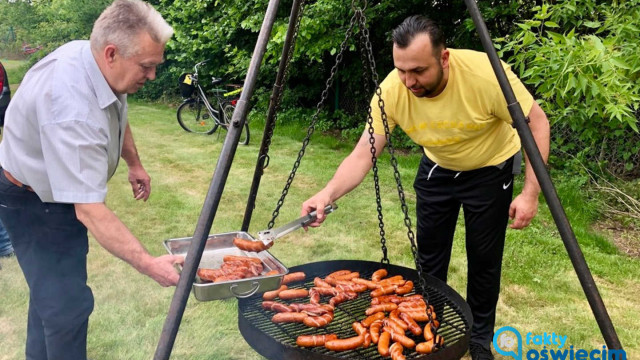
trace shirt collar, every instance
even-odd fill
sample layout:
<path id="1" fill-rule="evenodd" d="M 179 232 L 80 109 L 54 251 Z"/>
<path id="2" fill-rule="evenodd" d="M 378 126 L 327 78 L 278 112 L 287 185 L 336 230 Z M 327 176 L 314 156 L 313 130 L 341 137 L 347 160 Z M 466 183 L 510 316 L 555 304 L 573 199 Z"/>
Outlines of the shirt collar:
<path id="1" fill-rule="evenodd" d="M 121 105 L 120 101 L 112 90 L 101 72 L 93 55 L 89 44 L 82 49 L 82 55 L 83 61 L 91 82 L 95 91 L 100 108 L 104 109 L 115 102 L 117 102 L 119 108 Z"/>

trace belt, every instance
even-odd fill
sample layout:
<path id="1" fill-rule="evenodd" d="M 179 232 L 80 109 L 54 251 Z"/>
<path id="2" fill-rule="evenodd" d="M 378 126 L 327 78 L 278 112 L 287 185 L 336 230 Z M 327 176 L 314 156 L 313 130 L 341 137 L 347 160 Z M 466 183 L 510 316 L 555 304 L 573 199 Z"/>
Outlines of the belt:
<path id="1" fill-rule="evenodd" d="M 29 191 L 34 192 L 34 191 L 30 186 L 22 184 L 22 183 L 12 176 L 10 172 L 9 172 L 5 169 L 3 169 L 4 174 L 7 179 L 12 183 L 17 186 L 21 188 L 25 187 L 24 188 Z"/>

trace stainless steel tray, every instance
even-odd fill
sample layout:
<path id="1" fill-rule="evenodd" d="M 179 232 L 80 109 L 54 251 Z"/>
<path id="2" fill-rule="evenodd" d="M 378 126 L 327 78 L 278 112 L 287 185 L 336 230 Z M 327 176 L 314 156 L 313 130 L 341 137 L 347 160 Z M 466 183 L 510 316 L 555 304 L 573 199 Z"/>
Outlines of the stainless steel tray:
<path id="1" fill-rule="evenodd" d="M 277 270 L 279 274 L 216 283 L 202 282 L 197 276 L 192 288 L 195 298 L 201 301 L 208 301 L 234 297 L 243 298 L 248 297 L 256 293 L 274 290 L 280 286 L 283 276 L 288 273 L 288 269 L 267 251 L 256 253 L 242 251 L 233 245 L 233 239 L 237 237 L 249 240 L 256 241 L 251 235 L 245 232 L 230 232 L 226 233 L 209 235 L 200 261 L 199 268 L 218 268 L 222 265 L 224 255 L 230 255 L 245 256 L 259 258 L 262 262 L 264 267 L 263 274 L 272 270 Z M 165 240 L 164 245 L 169 253 L 175 255 L 186 255 L 189 249 L 192 237 Z"/>

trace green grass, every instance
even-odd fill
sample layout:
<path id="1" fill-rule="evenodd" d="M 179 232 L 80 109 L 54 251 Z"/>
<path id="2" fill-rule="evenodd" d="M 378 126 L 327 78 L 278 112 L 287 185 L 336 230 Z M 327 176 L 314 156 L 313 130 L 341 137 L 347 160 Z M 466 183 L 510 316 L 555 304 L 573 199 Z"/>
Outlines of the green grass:
<path id="1" fill-rule="evenodd" d="M 10 81 L 10 87 L 13 93 L 17 89 L 17 85 L 21 82 L 27 70 L 28 70 L 26 66 L 26 61 L 22 60 L 14 60 L 0 59 L 5 68 L 8 77 Z"/>
<path id="2" fill-rule="evenodd" d="M 126 176 L 126 167 L 122 165 L 109 184 L 108 204 L 154 255 L 164 254 L 163 240 L 188 236 L 193 234 L 222 144 L 223 137 L 194 135 L 182 131 L 175 119 L 175 108 L 134 102 L 130 106 L 130 117 L 136 143 L 143 162 L 152 179 L 152 195 L 148 203 L 134 202 Z M 603 340 L 548 210 L 541 202 L 540 213 L 530 228 L 523 231 L 508 230 L 503 267 L 502 291 L 498 309 L 497 326 L 513 326 L 522 332 L 566 334 L 575 348 L 600 348 Z M 89 255 L 89 282 L 96 300 L 96 307 L 90 321 L 88 348 L 89 359 L 147 359 L 153 356 L 173 293 L 174 288 L 163 288 L 112 256 L 92 240 Z M 640 261 L 620 254 L 606 239 L 590 230 L 598 210 L 583 197 L 584 192 L 568 178 L 553 176 L 560 196 L 629 359 L 640 358 Z M 339 209 L 321 228 L 297 232 L 278 240 L 270 252 L 288 266 L 333 259 L 357 259 L 378 261 L 381 256 L 372 180 L 370 175 L 364 184 L 339 201 Z M 237 329 L 237 300 L 199 302 L 190 296 L 172 354 L 173 359 L 261 359 L 259 355 L 248 346 Z M 271 161 L 263 177 L 250 230 L 254 234 L 267 226 L 306 132 L 302 121 L 280 120 L 270 151 Z M 299 215 L 301 202 L 319 190 L 331 177 L 336 167 L 353 146 L 334 137 L 315 134 L 310 144 L 276 225 L 290 221 Z M 2 341 L 1 359 L 24 359 L 28 291 L 16 259 L 2 260 L 0 276 L 0 337 Z M 263 124 L 254 119 L 250 146 L 239 146 L 211 233 L 239 230 L 241 224 L 259 146 Z M 390 261 L 407 267 L 413 264 L 391 171 L 386 156 L 380 160 L 384 212 Z M 466 272 L 463 223 L 459 223 L 455 240 L 449 278 L 451 286 L 465 296 Z M 402 179 L 414 224 L 415 197 L 412 185 L 420 153 L 404 155 L 399 160 Z"/>

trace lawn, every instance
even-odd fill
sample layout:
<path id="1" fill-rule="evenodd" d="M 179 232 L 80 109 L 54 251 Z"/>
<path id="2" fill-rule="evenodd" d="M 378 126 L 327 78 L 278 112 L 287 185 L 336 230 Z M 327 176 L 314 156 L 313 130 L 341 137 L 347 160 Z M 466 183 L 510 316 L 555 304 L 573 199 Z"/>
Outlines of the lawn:
<path id="1" fill-rule="evenodd" d="M 133 201 L 124 163 L 109 184 L 108 206 L 125 222 L 152 254 L 164 255 L 163 240 L 188 236 L 193 234 L 220 150 L 223 138 L 216 135 L 202 136 L 182 132 L 175 119 L 175 107 L 131 102 L 130 119 L 139 154 L 152 179 L 152 195 L 147 203 Z M 498 309 L 497 327 L 512 326 L 524 334 L 554 333 L 568 336 L 567 343 L 578 349 L 599 349 L 604 344 L 601 335 L 548 210 L 542 201 L 539 214 L 530 227 L 522 231 L 508 230 L 503 267 L 502 291 Z M 88 357 L 94 359 L 148 359 L 153 356 L 174 290 L 161 287 L 111 255 L 91 239 L 89 258 L 89 281 L 97 303 L 89 324 Z M 629 359 L 640 358 L 640 265 L 638 260 L 621 254 L 607 239 L 591 230 L 597 211 L 572 179 L 553 174 L 557 189 Z M 293 233 L 277 241 L 270 252 L 287 266 L 332 259 L 358 259 L 378 261 L 381 256 L 372 180 L 370 175 L 366 183 L 338 202 L 340 207 L 321 228 Z M 173 359 L 261 359 L 259 355 L 248 346 L 238 331 L 236 299 L 201 303 L 190 296 L 172 354 Z M 340 161 L 353 146 L 334 137 L 314 135 L 276 224 L 282 224 L 298 217 L 301 202 L 316 192 L 329 180 Z M 254 234 L 267 226 L 307 129 L 299 122 L 279 126 L 270 149 L 271 160 L 263 178 L 250 231 Z M 0 275 L 0 337 L 2 341 L 1 360 L 24 359 L 28 291 L 16 259 L 3 260 Z M 252 143 L 238 149 L 211 233 L 240 230 L 259 146 L 263 124 L 257 115 L 252 124 Z M 412 267 L 413 262 L 387 156 L 380 160 L 383 202 L 390 261 L 396 264 Z M 463 225 L 460 221 L 455 240 L 449 278 L 451 286 L 464 296 L 466 273 Z M 408 154 L 399 159 L 401 175 L 413 219 L 415 203 L 412 184 L 420 154 Z"/>

